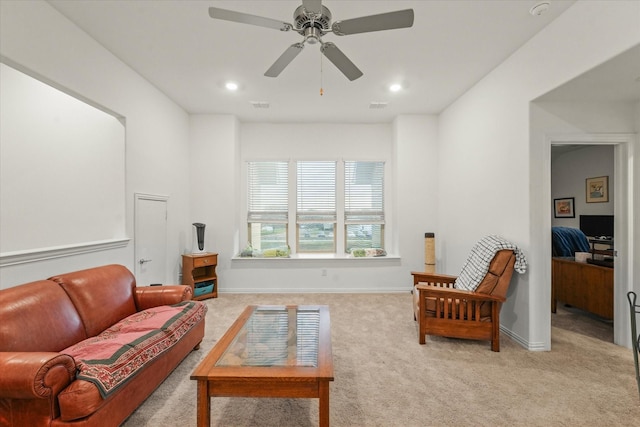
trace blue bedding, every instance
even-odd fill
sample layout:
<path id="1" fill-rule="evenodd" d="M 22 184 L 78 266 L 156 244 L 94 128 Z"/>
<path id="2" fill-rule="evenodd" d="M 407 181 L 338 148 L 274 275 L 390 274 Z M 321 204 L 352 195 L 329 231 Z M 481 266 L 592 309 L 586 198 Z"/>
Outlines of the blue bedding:
<path id="1" fill-rule="evenodd" d="M 567 227 L 552 227 L 552 255 L 559 257 L 574 257 L 576 252 L 587 252 L 591 249 L 586 235 L 579 229 Z"/>

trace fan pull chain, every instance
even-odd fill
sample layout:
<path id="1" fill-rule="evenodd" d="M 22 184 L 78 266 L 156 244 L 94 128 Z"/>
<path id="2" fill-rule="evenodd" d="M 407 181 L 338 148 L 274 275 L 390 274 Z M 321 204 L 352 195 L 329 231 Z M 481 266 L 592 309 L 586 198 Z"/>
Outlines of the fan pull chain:
<path id="1" fill-rule="evenodd" d="M 324 91 L 323 90 L 323 56 L 321 52 L 320 55 L 320 96 L 323 96 Z"/>

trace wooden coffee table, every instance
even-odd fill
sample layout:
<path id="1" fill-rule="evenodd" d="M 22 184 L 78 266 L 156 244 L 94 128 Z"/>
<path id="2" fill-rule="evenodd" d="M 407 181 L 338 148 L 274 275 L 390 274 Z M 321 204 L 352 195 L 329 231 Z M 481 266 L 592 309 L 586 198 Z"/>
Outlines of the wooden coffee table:
<path id="1" fill-rule="evenodd" d="M 320 427 L 329 426 L 329 382 L 334 379 L 331 343 L 329 310 L 327 306 L 248 306 L 191 375 L 191 380 L 197 380 L 197 426 L 210 426 L 210 397 L 319 398 L 319 423 Z"/>

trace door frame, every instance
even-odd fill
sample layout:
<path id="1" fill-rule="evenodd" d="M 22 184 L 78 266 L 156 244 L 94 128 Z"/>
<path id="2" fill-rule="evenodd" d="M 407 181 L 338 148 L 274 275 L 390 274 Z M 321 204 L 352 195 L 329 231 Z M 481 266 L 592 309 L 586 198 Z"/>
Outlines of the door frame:
<path id="1" fill-rule="evenodd" d="M 628 234 L 633 229 L 634 207 L 633 159 L 636 135 L 627 133 L 586 133 L 582 134 L 549 134 L 545 136 L 544 153 L 544 171 L 543 176 L 545 180 L 543 187 L 544 195 L 541 205 L 544 213 L 543 218 L 543 229 L 548 231 L 543 238 L 544 250 L 547 255 L 543 259 L 546 281 L 545 286 L 549 296 L 551 295 L 551 217 L 552 208 L 551 187 L 551 145 L 614 145 L 614 223 L 615 249 L 618 255 L 614 259 L 614 343 L 631 348 L 630 328 L 628 320 L 626 293 L 633 289 L 633 268 L 634 244 L 633 237 Z M 549 316 L 549 338 L 551 325 Z"/>
<path id="2" fill-rule="evenodd" d="M 135 274 L 137 278 L 139 273 L 139 264 L 137 261 L 139 257 L 139 253 L 140 249 L 138 243 L 138 229 L 139 231 L 138 223 L 139 219 L 138 210 L 139 212 L 138 202 L 141 200 L 157 201 L 166 203 L 167 211 L 168 215 L 168 204 L 169 196 L 161 195 L 157 195 L 145 193 L 134 193 L 134 258 L 133 262 Z M 164 275 L 166 280 L 167 273 L 165 267 Z M 167 249 L 165 246 L 165 257 L 166 255 Z"/>

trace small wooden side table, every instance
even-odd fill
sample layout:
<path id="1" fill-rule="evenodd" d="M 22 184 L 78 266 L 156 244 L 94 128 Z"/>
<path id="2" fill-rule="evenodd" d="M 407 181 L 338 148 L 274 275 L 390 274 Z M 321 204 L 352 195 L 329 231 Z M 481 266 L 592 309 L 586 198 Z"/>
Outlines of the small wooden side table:
<path id="1" fill-rule="evenodd" d="M 210 298 L 217 298 L 218 285 L 216 272 L 217 260 L 217 253 L 199 253 L 197 254 L 186 254 L 182 255 L 182 284 L 191 286 L 194 300 L 200 300 Z"/>

